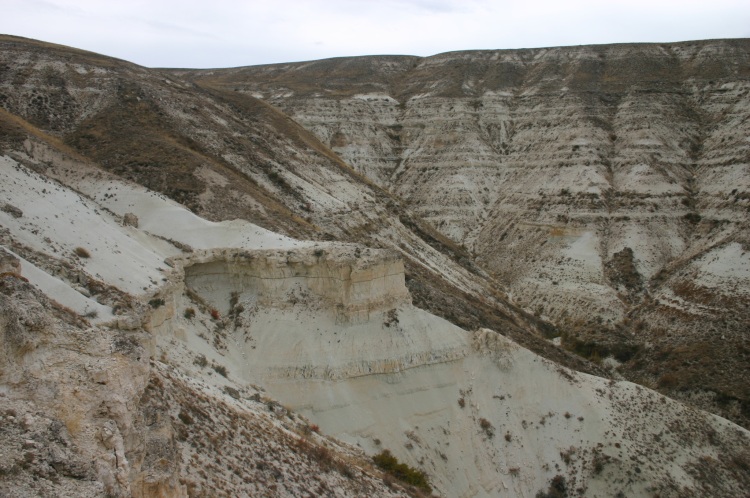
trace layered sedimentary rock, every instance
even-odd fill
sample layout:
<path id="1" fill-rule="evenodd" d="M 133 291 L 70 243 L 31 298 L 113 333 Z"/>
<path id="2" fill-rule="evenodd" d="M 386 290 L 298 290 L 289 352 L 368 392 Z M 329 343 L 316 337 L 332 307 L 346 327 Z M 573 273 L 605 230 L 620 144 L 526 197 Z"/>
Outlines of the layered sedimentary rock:
<path id="1" fill-rule="evenodd" d="M 148 328 L 158 336 L 187 338 L 196 331 L 204 338 L 213 338 L 211 344 L 238 365 L 244 377 L 265 385 L 277 381 L 304 379 L 338 380 L 366 375 L 392 373 L 465 357 L 470 348 L 462 330 L 437 317 L 413 307 L 405 285 L 402 260 L 392 252 L 339 244 L 320 244 L 316 246 L 286 250 L 213 250 L 170 259 L 174 268 L 165 287 L 159 293 L 158 308 L 152 311 Z M 194 320 L 197 310 L 211 317 L 210 321 Z"/>
<path id="2" fill-rule="evenodd" d="M 239 302 L 265 307 L 282 309 L 290 307 L 302 300 L 318 303 L 320 307 L 337 311 L 337 319 L 348 321 L 368 321 L 370 313 L 381 312 L 411 301 L 404 282 L 403 261 L 393 253 L 352 246 L 338 246 L 327 244 L 319 247 L 288 251 L 238 251 L 189 256 L 174 260 L 185 272 L 185 285 L 212 305 L 223 314 L 227 314 Z"/>
<path id="3" fill-rule="evenodd" d="M 745 127 L 742 67 L 733 72 L 745 42 L 704 42 L 657 47 L 629 46 L 352 59 L 257 69 L 282 90 L 272 93 L 205 71 L 196 90 L 190 72 L 167 73 L 39 42 L 0 36 L 0 242 L 13 255 L 0 260 L 0 494 L 100 496 L 302 495 L 387 496 L 406 492 L 383 479 L 365 457 L 385 449 L 427 473 L 437 492 L 450 496 L 530 496 L 567 490 L 581 495 L 737 496 L 748 488 L 748 430 L 616 377 L 625 375 L 741 421 L 748 366 L 744 344 L 750 264 L 745 233 L 743 142 L 730 134 Z M 547 339 L 558 330 L 507 303 L 495 283 L 502 282 L 519 303 L 563 325 L 563 346 L 612 367 L 611 380 L 572 371 L 549 359 L 603 372 Z M 715 206 L 695 187 L 704 171 L 683 165 L 710 155 L 673 138 L 677 129 L 707 147 L 715 131 L 714 166 Z M 326 144 L 247 91 L 281 105 L 328 109 L 316 131 Z M 330 241 L 339 237 L 397 250 L 402 255 L 341 243 L 297 240 L 278 234 L 281 229 Z M 361 153 L 363 171 L 393 191 L 388 194 L 348 167 L 327 145 L 345 154 Z M 620 145 L 640 162 L 621 167 L 604 162 Z M 419 219 L 419 212 L 477 253 L 461 249 Z M 350 105 L 357 113 L 332 132 L 327 121 Z M 455 323 L 411 305 L 405 282 L 419 301 Z M 318 434 L 319 430 L 360 446 L 359 450 Z M 737 183 L 728 199 L 720 199 L 728 182 Z M 516 344 L 533 344 L 546 359 Z M 652 115 L 653 137 L 641 117 Z M 265 230 L 241 218 L 256 220 L 277 231 Z"/>
<path id="4" fill-rule="evenodd" d="M 732 360 L 732 368 L 690 368 L 693 359 L 678 343 L 699 341 L 710 355 L 707 365 L 721 365 L 744 349 L 750 299 L 746 276 L 750 203 L 750 42 L 746 40 L 716 40 L 667 44 L 638 44 L 446 53 L 430 57 L 364 57 L 220 70 L 179 72 L 204 86 L 249 94 L 273 104 L 304 125 L 356 169 L 406 201 L 411 209 L 456 242 L 464 245 L 520 306 L 559 325 L 570 348 L 628 361 L 639 351 L 639 361 L 631 364 L 640 382 L 671 389 L 676 396 L 698 384 L 707 396 L 742 401 L 729 411 L 748 413 L 748 362 Z M 724 270 L 737 269 L 731 277 Z"/>
<path id="5" fill-rule="evenodd" d="M 637 271 L 648 279 L 695 244 L 695 229 L 702 215 L 720 224 L 745 223 L 748 210 L 743 196 L 748 187 L 748 145 L 744 139 L 750 107 L 748 96 L 748 43 L 744 39 L 664 45 L 630 45 L 449 53 L 426 58 L 402 57 L 355 58 L 191 73 L 198 81 L 246 92 L 266 99 L 302 123 L 354 167 L 408 201 L 415 211 L 457 242 L 464 243 L 530 307 L 541 307 L 550 316 L 559 317 L 579 300 L 605 319 L 621 320 L 626 310 L 602 270 L 604 262 L 627 246 L 634 251 Z M 577 241 L 591 249 L 572 260 L 560 262 L 560 253 Z M 571 284 L 560 293 L 554 281 Z"/>
<path id="6" fill-rule="evenodd" d="M 704 483 L 698 475 L 710 465 L 724 477 L 706 490 L 733 494 L 742 481 L 732 476 L 748 432 L 718 417 L 702 415 L 640 386 L 579 374 L 542 359 L 492 330 L 466 331 L 410 305 L 399 260 L 391 253 L 335 244 L 299 248 L 266 250 L 215 249 L 169 259 L 172 271 L 160 294 L 166 302 L 150 314 L 159 324 L 151 328 L 163 361 L 192 376 L 201 377 L 209 367 L 225 377 L 228 385 L 260 385 L 284 405 L 307 416 L 324 431 L 374 454 L 387 447 L 401 460 L 426 471 L 436 489 L 449 496 L 524 496 L 547 488 L 553 479 L 588 496 L 612 491 L 636 495 L 652 492 L 696 494 Z M 663 460 L 657 466 L 644 452 L 653 445 L 655 433 Z M 687 434 L 701 434 L 685 445 Z M 342 308 L 354 312 L 342 320 Z"/>

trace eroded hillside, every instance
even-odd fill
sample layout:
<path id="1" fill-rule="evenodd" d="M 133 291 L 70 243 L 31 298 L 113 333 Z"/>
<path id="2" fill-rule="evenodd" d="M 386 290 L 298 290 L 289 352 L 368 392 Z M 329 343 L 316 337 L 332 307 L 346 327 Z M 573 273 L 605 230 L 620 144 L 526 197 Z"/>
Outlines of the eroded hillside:
<path id="1" fill-rule="evenodd" d="M 448 53 L 429 57 L 363 57 L 230 69 L 175 72 L 204 86 L 263 99 L 293 117 L 361 173 L 405 201 L 409 208 L 466 250 L 520 306 L 559 325 L 565 346 L 595 359 L 610 357 L 626 364 L 620 370 L 630 378 L 748 423 L 750 264 L 748 218 L 750 211 L 750 43 L 744 39 L 652 45 L 645 44 Z"/>
<path id="2" fill-rule="evenodd" d="M 476 74 L 476 54 L 451 54 L 434 58 L 362 58 L 276 67 L 275 86 L 292 69 L 307 74 L 269 105 L 259 88 L 233 87 L 235 76 L 249 82 L 246 69 L 209 72 L 151 70 L 76 49 L 2 36 L 0 46 L 0 388 L 2 400 L 0 493 L 9 495 L 146 496 L 400 496 L 430 493 L 395 481 L 375 467 L 371 456 L 385 449 L 429 479 L 435 493 L 446 496 L 612 495 L 736 496 L 750 486 L 748 431 L 695 405 L 744 421 L 746 259 L 742 195 L 736 195 L 735 218 L 714 224 L 699 194 L 648 193 L 655 212 L 664 209 L 663 232 L 673 223 L 683 245 L 654 277 L 643 269 L 643 251 L 630 242 L 606 254 L 601 223 L 615 223 L 574 180 L 583 174 L 575 160 L 553 178 L 554 168 L 516 164 L 513 175 L 486 177 L 497 166 L 493 155 L 484 162 L 488 211 L 471 221 L 460 208 L 441 226 L 438 209 L 452 210 L 451 190 L 459 181 L 472 196 L 471 167 L 419 155 L 447 153 L 446 143 L 471 145 L 454 155 L 468 159 L 477 149 L 465 116 L 482 116 L 482 102 L 460 111 L 478 83 L 455 79 Z M 329 142 L 323 131 L 335 112 L 316 125 L 286 115 L 317 101 L 321 106 L 365 103 L 374 112 L 412 114 L 412 130 L 397 122 L 385 126 L 389 141 L 401 143 L 397 170 L 362 169 L 350 152 L 374 147 L 373 124 Z M 541 99 L 557 79 L 538 66 L 523 52 L 489 54 L 523 62 L 485 67 L 494 86 L 527 83 L 518 98 Z M 529 272 L 553 264 L 562 307 L 570 305 L 568 318 L 526 300 L 552 298 L 544 285 L 524 291 Z M 433 198 L 435 213 L 422 210 L 417 191 L 451 168 L 442 199 Z M 480 242 L 503 215 L 519 228 L 493 235 L 494 253 Z M 528 118 L 527 152 L 542 147 Z M 628 221 L 658 218 L 631 204 Z M 520 187 L 539 188 L 538 180 L 564 182 L 532 195 Z M 686 405 L 648 389 L 653 385 L 692 402 Z M 724 168 L 742 180 L 744 166 L 731 159 Z M 515 280 L 501 270 L 500 260 L 514 264 Z M 314 76 L 337 74 L 326 90 Z M 425 171 L 412 179 L 411 159 Z M 534 241 L 508 245 L 515 234 Z M 570 127 L 582 119 L 569 109 Z M 624 374 L 647 386 L 617 380 Z M 563 331 L 563 348 L 550 339 Z M 538 261 L 523 262 L 524 254 L 537 254 Z M 356 129 L 367 116 L 347 121 Z M 675 206 L 655 206 L 662 196 Z M 518 300 L 538 317 L 511 303 Z M 382 84 L 395 91 L 382 97 Z"/>
<path id="3" fill-rule="evenodd" d="M 0 103 L 7 112 L 0 115 L 5 147 L 20 160 L 55 164 L 67 157 L 85 159 L 124 179 L 131 180 L 170 197 L 205 218 L 215 220 L 247 219 L 267 229 L 306 239 L 356 241 L 370 246 L 394 248 L 404 257 L 411 291 L 419 304 L 465 327 L 493 326 L 544 355 L 576 369 L 602 374 L 603 369 L 550 345 L 542 336 L 555 333 L 552 326 L 509 303 L 492 278 L 472 262 L 470 255 L 404 206 L 403 202 L 360 175 L 308 131 L 267 103 L 242 94 L 205 89 L 177 77 L 122 61 L 65 47 L 12 37 L 0 38 Z M 99 196 L 113 196 L 115 192 L 100 192 Z"/>
<path id="4" fill-rule="evenodd" d="M 422 492 L 388 480 L 368 460 L 386 448 L 401 461 L 425 473 L 436 492 L 445 496 L 528 496 L 560 486 L 579 496 L 600 496 L 614 489 L 629 496 L 653 492 L 668 496 L 736 495 L 748 485 L 745 470 L 750 433 L 729 421 L 671 400 L 641 386 L 578 373 L 538 356 L 491 329 L 468 331 L 411 304 L 402 261 L 395 252 L 336 242 L 306 242 L 285 237 L 240 220 L 213 224 L 169 199 L 90 166 L 34 170 L 6 156 L 0 159 L 0 170 L 13 188 L 1 190 L 5 199 L 0 304 L 2 327 L 0 386 L 5 405 L 2 450 L 6 455 L 0 489 L 10 496 L 69 494 L 85 496 L 300 496 L 312 490 L 326 496 L 388 496 Z"/>

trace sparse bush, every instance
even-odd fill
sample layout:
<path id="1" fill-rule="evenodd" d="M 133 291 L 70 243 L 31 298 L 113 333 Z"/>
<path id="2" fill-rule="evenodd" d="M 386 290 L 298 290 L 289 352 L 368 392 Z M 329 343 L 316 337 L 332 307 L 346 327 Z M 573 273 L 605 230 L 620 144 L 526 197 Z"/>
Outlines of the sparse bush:
<path id="1" fill-rule="evenodd" d="M 685 213 L 684 218 L 685 220 L 693 224 L 696 224 L 701 221 L 701 217 L 698 213 L 692 212 L 690 212 L 686 214 Z"/>
<path id="2" fill-rule="evenodd" d="M 567 487 L 564 476 L 558 474 L 550 480 L 550 485 L 547 491 L 548 492 L 540 491 L 536 494 L 536 498 L 564 498 L 568 496 L 567 491 Z"/>
<path id="3" fill-rule="evenodd" d="M 6 203 L 0 210 L 7 213 L 11 215 L 15 218 L 19 218 L 23 216 L 23 211 L 10 204 Z"/>
<path id="4" fill-rule="evenodd" d="M 575 448 L 571 446 L 568 450 L 561 451 L 560 454 L 561 459 L 565 462 L 566 465 L 570 465 L 573 459 L 573 454 L 574 456 L 576 452 Z"/>
<path id="5" fill-rule="evenodd" d="M 194 318 L 196 313 L 194 308 L 186 308 L 184 312 L 184 316 L 185 318 L 190 320 L 190 319 Z"/>
<path id="6" fill-rule="evenodd" d="M 605 465 L 609 462 L 610 458 L 609 456 L 601 454 L 602 453 L 597 452 L 594 457 L 592 461 L 593 465 L 593 471 L 594 475 L 600 474 L 603 470 Z"/>
<path id="7" fill-rule="evenodd" d="M 149 301 L 149 305 L 154 309 L 156 309 L 160 307 L 165 305 L 165 300 L 160 298 L 154 298 Z"/>
<path id="8" fill-rule="evenodd" d="M 322 469 L 327 472 L 331 470 L 335 470 L 345 477 L 352 478 L 356 475 L 345 462 L 338 460 L 333 452 L 326 447 L 315 444 L 304 438 L 297 440 L 296 447 L 300 453 L 305 454 L 313 461 L 319 464 Z"/>
<path id="9" fill-rule="evenodd" d="M 384 322 L 384 326 L 389 327 L 392 325 L 398 325 L 399 321 L 398 316 L 398 310 L 395 308 L 389 310 L 386 314 L 386 318 Z"/>
<path id="10" fill-rule="evenodd" d="M 216 364 L 215 363 L 212 367 L 214 371 L 226 378 L 228 377 L 228 372 L 225 366 Z"/>
<path id="11" fill-rule="evenodd" d="M 269 179 L 277 186 L 286 191 L 290 193 L 294 192 L 296 194 L 296 193 L 292 187 L 281 174 L 275 171 L 268 172 Z M 300 194 L 295 195 L 297 196 Z"/>
<path id="12" fill-rule="evenodd" d="M 199 354 L 194 361 L 194 364 L 202 368 L 205 368 L 208 364 L 208 362 L 206 358 L 203 354 Z"/>
<path id="13" fill-rule="evenodd" d="M 210 316 L 215 320 L 219 320 L 221 317 L 219 311 L 214 308 L 213 307 L 210 311 Z"/>
<path id="14" fill-rule="evenodd" d="M 660 377 L 657 382 L 659 388 L 672 388 L 676 387 L 679 383 L 679 378 L 677 374 L 673 372 L 667 372 Z"/>
<path id="15" fill-rule="evenodd" d="M 343 462 L 335 461 L 336 465 L 335 466 L 337 471 L 343 476 L 349 479 L 354 479 L 355 475 L 354 471 L 347 465 Z"/>
<path id="16" fill-rule="evenodd" d="M 74 253 L 78 256 L 82 258 L 90 258 L 91 256 L 88 250 L 82 247 L 77 247 L 74 249 Z"/>
<path id="17" fill-rule="evenodd" d="M 192 417 L 186 412 L 183 410 L 181 410 L 178 415 L 178 418 L 186 425 L 192 425 L 194 421 Z"/>
<path id="18" fill-rule="evenodd" d="M 494 436 L 494 426 L 485 418 L 480 418 L 479 421 L 480 428 L 484 431 L 489 438 L 495 437 Z"/>
<path id="19" fill-rule="evenodd" d="M 464 408 L 465 406 L 465 399 L 464 397 L 460 397 L 458 400 L 458 405 L 461 407 L 459 408 Z"/>
<path id="20" fill-rule="evenodd" d="M 424 472 L 399 462 L 395 456 L 393 456 L 389 450 L 386 449 L 373 457 L 374 463 L 383 470 L 401 481 L 414 486 L 428 493 L 431 493 L 431 487 L 428 481 L 427 476 Z"/>

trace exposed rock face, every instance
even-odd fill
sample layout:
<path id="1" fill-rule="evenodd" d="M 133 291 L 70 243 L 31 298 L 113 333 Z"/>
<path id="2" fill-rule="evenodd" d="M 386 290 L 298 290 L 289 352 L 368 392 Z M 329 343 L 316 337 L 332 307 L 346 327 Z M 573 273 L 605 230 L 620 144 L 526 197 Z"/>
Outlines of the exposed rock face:
<path id="1" fill-rule="evenodd" d="M 729 280 L 705 261 L 723 260 L 726 267 L 745 268 L 745 254 L 727 249 L 734 243 L 748 247 L 750 196 L 750 123 L 750 40 L 720 40 L 652 45 L 622 45 L 450 53 L 427 57 L 361 57 L 221 70 L 180 72 L 204 86 L 244 92 L 267 100 L 304 125 L 356 169 L 408 202 L 410 208 L 458 243 L 464 244 L 481 264 L 524 308 L 556 322 L 566 334 L 589 341 L 604 351 L 625 329 L 643 344 L 657 342 L 659 352 L 643 350 L 635 378 L 653 385 L 667 372 L 655 357 L 669 357 L 675 365 L 689 359 L 667 346 L 663 334 L 701 340 L 706 322 L 719 322 L 723 346 L 708 348 L 715 366 L 741 348 L 750 318 L 747 311 L 750 294 L 743 269 Z M 719 372 L 680 372 L 680 378 L 693 378 L 704 392 L 744 400 L 746 414 L 750 371 L 737 363 L 736 384 Z M 702 273 L 699 283 L 685 273 Z M 642 376 L 644 363 L 652 373 Z"/>
<path id="2" fill-rule="evenodd" d="M 711 465 L 725 477 L 711 492 L 734 494 L 742 485 L 731 476 L 735 467 L 732 458 L 744 458 L 742 449 L 749 432 L 716 417 L 690 417 L 690 409 L 631 383 L 610 381 L 573 372 L 537 357 L 490 329 L 468 333 L 409 304 L 398 262 L 387 252 L 362 250 L 357 260 L 356 248 L 332 244 L 322 248 L 264 251 L 212 250 L 172 259 L 173 271 L 162 293 L 170 303 L 159 308 L 158 326 L 152 327 L 164 360 L 184 371 L 211 368 L 241 384 L 263 385 L 275 398 L 319 423 L 323 430 L 374 453 L 388 447 L 402 460 L 426 470 L 435 488 L 447 496 L 525 496 L 544 489 L 559 474 L 571 486 L 593 496 L 616 489 L 627 495 L 684 493 L 693 496 L 702 484 L 700 478 L 685 477 L 706 469 L 705 452 L 736 455 Z M 659 433 L 659 450 L 668 455 L 680 453 L 680 462 L 648 467 L 637 457 L 653 444 L 653 434 Z M 354 306 L 357 320 L 340 320 L 340 310 L 357 281 L 365 283 Z M 400 301 L 384 301 L 389 286 Z M 695 437 L 689 449 L 683 440 L 692 434 L 715 435 Z M 392 274 L 392 285 L 384 287 L 383 275 Z M 621 426 L 628 435 L 613 441 Z M 620 258 L 627 269 L 627 250 Z"/>
<path id="3" fill-rule="evenodd" d="M 386 485 L 358 451 L 312 433 L 306 421 L 284 410 L 273 414 L 257 390 L 241 385 L 223 391 L 187 376 L 151 357 L 155 337 L 140 328 L 128 331 L 90 324 L 67 309 L 60 307 L 16 275 L 4 274 L 0 276 L 0 448 L 0 495 L 11 497 L 43 496 L 118 497 L 163 497 L 216 496 L 219 491 L 232 496 L 255 496 L 275 490 L 277 496 L 299 496 L 315 482 L 318 490 L 334 489 L 337 496 L 408 496 L 403 487 Z"/>
<path id="4" fill-rule="evenodd" d="M 4 416 L 3 429 L 4 477 L 0 481 L 0 493 L 10 496 L 25 496 L 43 494 L 67 494 L 81 496 L 130 496 L 129 472 L 137 464 L 129 452 L 137 448 L 142 427 L 134 407 L 145 384 L 148 360 L 142 344 L 149 340 L 142 332 L 131 335 L 108 329 L 94 331 L 83 326 L 79 317 L 53 304 L 29 284 L 13 276 L 4 276 L 0 282 L 0 348 L 2 356 L 0 372 Z"/>
<path id="5" fill-rule="evenodd" d="M 406 200 L 421 215 L 453 239 L 467 245 L 530 307 L 543 302 L 532 294 L 556 294 L 549 281 L 583 279 L 573 295 L 592 304 L 601 303 L 598 315 L 620 320 L 626 310 L 605 287 L 601 264 L 636 238 L 632 247 L 641 273 L 650 278 L 694 244 L 695 213 L 706 212 L 716 222 L 745 223 L 748 206 L 724 201 L 749 189 L 743 128 L 750 106 L 748 96 L 748 41 L 733 40 L 665 45 L 627 45 L 444 54 L 428 58 L 358 58 L 193 73 L 210 84 L 223 85 L 264 97 L 302 123 L 357 169 Z M 566 265 L 552 262 L 570 243 L 569 238 L 591 237 L 591 257 Z M 556 296 L 552 317 L 570 308 Z M 369 78 L 364 90 L 359 87 L 365 73 Z M 324 70 L 328 77 L 312 78 Z"/>
<path id="6" fill-rule="evenodd" d="M 514 322 L 514 337 L 541 350 L 549 346 L 539 338 L 538 325 L 505 301 L 488 275 L 472 263 L 467 253 L 403 207 L 402 203 L 361 176 L 309 132 L 267 103 L 235 92 L 195 91 L 194 84 L 158 71 L 74 49 L 6 36 L 0 38 L 0 64 L 4 69 L 0 85 L 3 97 L 0 118 L 3 141 L 14 156 L 62 178 L 72 170 L 98 177 L 102 170 L 83 172 L 80 161 L 93 162 L 117 176 L 136 181 L 189 207 L 193 212 L 211 220 L 245 219 L 278 232 L 306 239 L 339 240 L 395 249 L 403 254 L 406 266 L 424 284 L 414 298 L 447 314 L 454 309 L 474 326 L 498 316 Z M 97 201 L 124 206 L 124 195 L 104 188 L 97 191 Z M 597 368 L 562 353 L 558 359 L 595 372 Z M 136 207 L 125 205 L 117 214 L 141 213 Z M 456 298 L 457 291 L 472 299 Z M 44 112 L 56 114 L 44 119 Z"/>
<path id="7" fill-rule="evenodd" d="M 289 251 L 248 252 L 238 251 L 220 254 L 194 255 L 174 261 L 185 271 L 185 285 L 225 316 L 231 311 L 232 303 L 241 302 L 266 308 L 288 308 L 301 301 L 317 303 L 321 309 L 336 310 L 338 320 L 368 321 L 371 313 L 381 312 L 411 301 L 405 285 L 403 262 L 393 253 L 357 247 L 344 247 L 329 245 L 322 245 L 317 248 Z"/>
<path id="8" fill-rule="evenodd" d="M 366 375 L 384 374 L 462 358 L 470 351 L 462 330 L 411 306 L 411 298 L 405 286 L 402 261 L 392 252 L 337 244 L 326 244 L 302 249 L 265 251 L 225 250 L 207 251 L 169 260 L 175 266 L 168 283 L 160 293 L 166 303 L 151 313 L 147 328 L 157 336 L 185 338 L 197 327 L 203 337 L 214 337 L 212 345 L 234 362 L 244 379 L 267 386 L 273 382 L 300 379 L 338 380 Z M 196 308 L 212 318 L 211 323 L 195 324 Z"/>
<path id="9" fill-rule="evenodd" d="M 730 422 L 687 407 L 633 384 L 586 376 L 542 359 L 489 329 L 471 333 L 410 304 L 400 260 L 391 252 L 343 244 L 294 241 L 243 222 L 211 223 L 146 190 L 104 175 L 82 178 L 77 168 L 42 199 L 68 208 L 51 215 L 23 203 L 29 219 L 3 218 L 2 240 L 25 255 L 21 267 L 29 282 L 9 273 L 0 280 L 0 387 L 9 428 L 0 449 L 9 459 L 0 478 L 0 491 L 10 495 L 145 496 L 256 495 L 272 492 L 281 496 L 299 496 L 315 482 L 315 492 L 346 496 L 399 496 L 404 489 L 385 484 L 359 449 L 315 434 L 320 428 L 373 454 L 387 447 L 402 461 L 426 471 L 437 491 L 452 496 L 532 495 L 561 475 L 569 485 L 600 494 L 615 488 L 626 494 L 662 493 L 734 495 L 748 484 L 736 470 L 745 464 L 748 432 Z M 50 179 L 4 157 L 0 167 L 15 191 L 1 190 L 6 197 L 20 201 L 28 193 L 49 189 Z M 85 240 L 94 257 L 82 261 L 68 248 L 81 240 L 69 231 L 81 224 L 98 227 Z M 122 228 L 118 213 L 135 205 L 144 228 Z M 656 428 L 665 460 L 644 454 L 653 443 Z M 69 302 L 77 311 L 53 303 L 31 285 Z M 187 253 L 165 240 L 174 237 L 200 249 Z M 91 317 L 86 310 L 96 298 L 104 316 Z M 275 398 L 309 416 L 315 426 L 281 405 Z M 106 291 L 108 284 L 132 290 L 133 295 Z M 100 194 L 101 189 L 125 197 L 122 202 Z M 83 281 L 92 290 L 85 296 L 77 290 Z M 704 478 L 708 466 L 719 479 Z M 60 265 L 70 268 L 52 278 Z M 95 285 L 89 270 L 103 280 Z"/>
<path id="10" fill-rule="evenodd" d="M 711 437 L 693 438 L 693 433 L 712 433 L 706 424 L 725 434 L 719 419 L 703 420 L 694 418 L 685 406 L 628 382 L 611 382 L 561 369 L 522 350 L 492 331 L 484 330 L 471 337 L 477 351 L 462 358 L 388 375 L 361 376 L 332 383 L 305 379 L 269 385 L 269 392 L 319 422 L 323 430 L 373 452 L 389 447 L 402 460 L 426 469 L 439 493 L 449 496 L 531 496 L 548 489 L 550 481 L 559 475 L 582 496 L 600 496 L 621 493 L 626 496 L 643 496 L 647 494 L 701 496 L 695 476 L 712 468 L 724 450 L 714 453 Z M 714 492 L 731 496 L 742 487 L 733 485 L 735 466 L 730 463 L 713 467 L 728 480 Z M 729 439 L 713 440 L 734 454 L 744 453 L 730 438 L 736 437 L 745 442 L 747 434 L 729 431 Z M 659 470 L 644 463 L 653 459 L 658 452 Z M 718 455 L 709 463 L 705 458 L 705 453 Z"/>

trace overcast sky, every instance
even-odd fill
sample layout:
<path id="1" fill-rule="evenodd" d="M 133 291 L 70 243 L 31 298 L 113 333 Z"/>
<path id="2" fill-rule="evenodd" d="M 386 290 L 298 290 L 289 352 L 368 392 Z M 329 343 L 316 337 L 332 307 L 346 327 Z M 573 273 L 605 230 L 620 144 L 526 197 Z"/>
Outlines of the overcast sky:
<path id="1" fill-rule="evenodd" d="M 0 0 L 0 33 L 18 35 L 76 47 L 124 59 L 149 67 L 225 67 L 306 60 L 343 56 L 382 54 L 432 55 L 448 51 L 476 49 L 501 49 L 626 42 L 663 42 L 718 38 L 750 37 L 750 0 L 632 0 L 628 1 L 584 0 L 200 0 Z"/>

